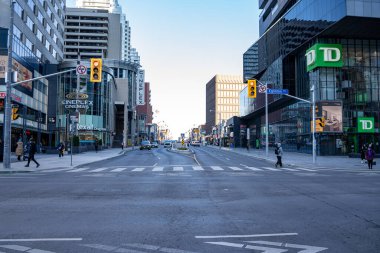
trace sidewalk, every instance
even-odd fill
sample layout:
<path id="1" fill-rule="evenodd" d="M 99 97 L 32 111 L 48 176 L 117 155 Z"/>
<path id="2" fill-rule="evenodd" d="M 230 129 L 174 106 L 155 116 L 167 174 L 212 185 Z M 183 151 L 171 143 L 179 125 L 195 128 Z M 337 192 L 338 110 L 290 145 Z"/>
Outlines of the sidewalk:
<path id="1" fill-rule="evenodd" d="M 36 154 L 35 158 L 40 165 L 40 167 L 36 169 L 36 165 L 32 160 L 29 167 L 25 167 L 28 161 L 18 161 L 12 157 L 11 160 L 11 169 L 3 169 L 3 163 L 0 163 L 0 173 L 15 172 L 29 172 L 50 169 L 68 168 L 72 168 L 90 163 L 108 159 L 119 156 L 127 152 L 132 150 L 132 147 L 128 147 L 123 150 L 120 148 L 114 148 L 102 150 L 97 152 L 93 151 L 86 152 L 78 154 L 73 154 L 72 159 L 72 167 L 71 164 L 71 157 L 70 153 L 59 159 L 58 154 Z"/>
<path id="2" fill-rule="evenodd" d="M 282 157 L 283 166 L 293 166 L 309 168 L 335 168 L 348 169 L 346 168 L 355 169 L 366 169 L 368 164 L 361 164 L 360 158 L 350 158 L 347 156 L 316 156 L 316 164 L 313 164 L 312 158 L 311 154 L 300 153 L 296 152 L 290 152 L 284 151 L 283 158 Z M 222 147 L 222 149 L 228 151 L 244 155 L 253 157 L 271 162 L 274 164 L 277 160 L 276 156 L 274 153 L 274 149 L 269 149 L 268 156 L 266 157 L 265 149 L 252 149 L 248 150 L 244 148 L 232 148 Z M 218 149 L 220 147 L 210 145 L 206 147 L 210 147 Z M 377 165 L 374 166 L 375 170 Z"/>

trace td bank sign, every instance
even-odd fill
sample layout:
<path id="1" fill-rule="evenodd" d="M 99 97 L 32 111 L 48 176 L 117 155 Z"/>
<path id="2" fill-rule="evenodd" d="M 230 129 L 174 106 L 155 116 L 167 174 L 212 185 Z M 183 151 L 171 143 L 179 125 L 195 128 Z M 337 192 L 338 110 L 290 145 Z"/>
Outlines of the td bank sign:
<path id="1" fill-rule="evenodd" d="M 307 70 L 308 72 L 318 67 L 343 67 L 342 50 L 342 45 L 338 44 L 320 44 L 318 43 L 313 46 L 307 50 L 306 55 Z"/>
<path id="2" fill-rule="evenodd" d="M 375 132 L 375 128 L 374 119 L 373 117 L 359 117 L 358 120 L 358 132 L 361 133 L 373 133 Z"/>

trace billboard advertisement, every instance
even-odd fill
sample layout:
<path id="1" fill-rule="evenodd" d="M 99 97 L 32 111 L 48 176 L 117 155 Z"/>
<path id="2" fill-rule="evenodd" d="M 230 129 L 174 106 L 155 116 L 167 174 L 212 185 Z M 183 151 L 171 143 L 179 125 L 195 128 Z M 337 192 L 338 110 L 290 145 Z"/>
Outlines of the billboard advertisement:
<path id="1" fill-rule="evenodd" d="M 33 77 L 32 72 L 25 67 L 16 60 L 12 58 L 13 71 L 17 71 L 17 80 L 12 80 L 15 81 L 22 81 L 30 79 L 34 78 Z M 15 86 L 15 89 L 17 89 L 31 96 L 33 95 L 33 87 L 32 82 L 26 82 Z M 5 74 L 8 70 L 8 56 L 0 56 L 0 78 L 5 78 Z"/>
<path id="2" fill-rule="evenodd" d="M 316 103 L 316 123 L 317 127 L 316 128 L 316 132 L 343 132 L 343 123 L 342 106 L 342 102 L 340 101 L 320 101 Z"/>

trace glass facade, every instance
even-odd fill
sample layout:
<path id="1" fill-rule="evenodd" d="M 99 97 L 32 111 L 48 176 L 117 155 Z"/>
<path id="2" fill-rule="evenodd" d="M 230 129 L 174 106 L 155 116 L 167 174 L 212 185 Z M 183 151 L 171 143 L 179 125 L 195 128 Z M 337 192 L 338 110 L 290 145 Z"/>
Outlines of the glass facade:
<path id="1" fill-rule="evenodd" d="M 89 73 L 90 69 L 88 67 L 88 74 L 80 77 L 78 97 L 76 92 L 77 86 L 77 77 L 73 72 L 60 75 L 57 93 L 57 126 L 60 131 L 57 137 L 57 142 L 69 140 L 68 132 L 70 128 L 69 118 L 75 113 L 77 107 L 80 114 L 77 130 L 81 146 L 93 145 L 96 140 L 101 141 L 104 146 L 111 146 L 111 137 L 113 129 L 112 114 L 113 110 L 112 103 L 112 90 L 115 86 L 115 82 L 113 77 L 109 72 L 102 71 L 102 83 L 94 83 L 89 81 Z"/>

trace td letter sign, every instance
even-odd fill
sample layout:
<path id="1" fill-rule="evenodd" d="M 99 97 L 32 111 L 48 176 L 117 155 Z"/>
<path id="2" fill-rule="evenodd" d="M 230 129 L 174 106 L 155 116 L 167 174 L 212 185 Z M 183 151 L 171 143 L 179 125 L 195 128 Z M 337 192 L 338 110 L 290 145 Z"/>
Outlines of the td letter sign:
<path id="1" fill-rule="evenodd" d="M 373 117 L 359 117 L 358 120 L 358 132 L 361 133 L 373 133 L 375 132 L 375 128 L 374 119 Z"/>
<path id="2" fill-rule="evenodd" d="M 318 43 L 308 49 L 305 55 L 306 56 L 307 70 L 308 72 L 318 67 L 343 67 L 342 50 L 342 45 L 338 44 L 320 44 Z"/>

